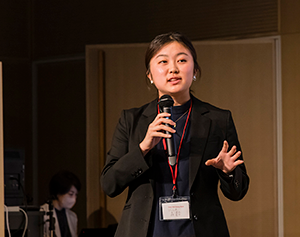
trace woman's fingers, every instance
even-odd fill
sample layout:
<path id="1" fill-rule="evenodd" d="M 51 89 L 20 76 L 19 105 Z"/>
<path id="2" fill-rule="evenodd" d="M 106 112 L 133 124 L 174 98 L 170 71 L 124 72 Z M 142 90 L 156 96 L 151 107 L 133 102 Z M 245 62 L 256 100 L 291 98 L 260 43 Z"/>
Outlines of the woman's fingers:
<path id="1" fill-rule="evenodd" d="M 223 143 L 222 152 L 223 152 L 227 153 L 228 149 L 229 146 L 227 141 L 225 140 Z"/>
<path id="2" fill-rule="evenodd" d="M 232 154 L 231 159 L 236 160 L 240 157 L 241 153 L 241 151 L 236 152 L 233 156 Z"/>
<path id="3" fill-rule="evenodd" d="M 218 156 L 218 157 L 208 160 L 204 163 L 208 166 L 213 166 L 216 168 L 221 169 L 224 173 L 230 172 L 236 168 L 236 167 L 245 162 L 242 160 L 238 160 L 238 159 L 241 155 L 241 151 L 237 151 L 237 150 L 236 146 L 234 146 L 228 151 L 229 146 L 227 141 L 224 141 L 222 149 Z"/>
<path id="4" fill-rule="evenodd" d="M 205 165 L 209 166 L 213 166 L 215 163 L 215 159 L 209 159 L 211 160 L 207 160 L 205 163 Z"/>
<path id="5" fill-rule="evenodd" d="M 167 131 L 171 133 L 175 133 L 177 131 L 172 128 L 175 124 L 171 119 L 165 118 L 172 115 L 169 114 L 167 113 L 159 113 L 154 120 L 150 125 L 149 128 L 151 128 L 153 132 L 156 132 L 156 136 L 161 137 L 167 138 L 171 136 L 167 134 L 165 132 Z"/>
<path id="6" fill-rule="evenodd" d="M 174 126 L 175 124 L 175 122 L 170 119 L 167 118 L 171 116 L 171 115 L 167 113 L 161 113 L 157 115 L 152 124 L 156 125 L 163 124 L 170 124 L 168 125 Z"/>

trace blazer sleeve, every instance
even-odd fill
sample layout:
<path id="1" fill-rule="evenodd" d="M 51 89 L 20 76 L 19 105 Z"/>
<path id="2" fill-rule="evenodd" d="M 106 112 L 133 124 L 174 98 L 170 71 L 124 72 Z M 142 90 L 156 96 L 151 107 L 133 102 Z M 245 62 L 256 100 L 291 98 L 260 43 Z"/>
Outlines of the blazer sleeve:
<path id="1" fill-rule="evenodd" d="M 124 110 L 122 113 L 116 128 L 113 138 L 111 148 L 107 155 L 106 159 L 106 163 L 102 172 L 100 180 L 102 189 L 108 196 L 113 197 L 118 195 L 124 191 L 130 184 L 132 182 L 140 177 L 143 173 L 149 169 L 149 167 L 139 147 L 139 143 L 136 138 L 135 144 L 128 145 L 132 139 L 133 141 L 132 127 L 136 126 L 133 121 L 134 121 L 134 115 L 130 111 Z"/>
<path id="2" fill-rule="evenodd" d="M 233 172 L 231 177 L 224 173 L 220 170 L 217 171 L 220 179 L 220 187 L 224 195 L 229 199 L 235 201 L 241 200 L 246 194 L 248 190 L 249 182 L 249 178 L 247 174 L 245 164 L 243 163 L 235 168 Z M 228 115 L 226 121 L 226 139 L 229 145 L 229 151 L 234 144 L 237 148 L 237 151 L 241 151 L 241 148 L 236 130 L 232 117 L 231 112 L 228 111 Z M 238 158 L 243 160 L 243 154 Z"/>

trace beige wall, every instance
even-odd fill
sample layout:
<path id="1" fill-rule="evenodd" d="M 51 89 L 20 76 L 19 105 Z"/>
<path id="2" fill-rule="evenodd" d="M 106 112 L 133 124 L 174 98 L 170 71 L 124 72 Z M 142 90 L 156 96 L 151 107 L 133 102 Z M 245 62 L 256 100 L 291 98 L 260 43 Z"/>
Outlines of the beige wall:
<path id="1" fill-rule="evenodd" d="M 227 199 L 220 193 L 220 196 L 230 230 L 231 236 L 236 237 L 240 236 L 247 237 L 257 236 L 270 237 L 277 236 L 280 228 L 278 218 L 278 208 L 279 204 L 278 195 L 278 185 L 277 178 L 279 174 L 277 165 L 281 158 L 276 149 L 278 137 L 277 124 L 277 110 L 276 101 L 278 97 L 276 93 L 277 82 L 281 79 L 276 73 L 277 49 L 278 39 L 258 39 L 210 43 L 206 44 L 199 42 L 202 47 L 198 48 L 199 62 L 203 70 L 203 76 L 200 84 L 193 87 L 198 97 L 223 108 L 231 109 L 243 151 L 245 162 L 250 179 L 250 188 L 244 199 L 239 202 L 233 202 Z"/>
<path id="2" fill-rule="evenodd" d="M 284 228 L 285 236 L 292 237 L 296 237 L 300 236 L 300 171 L 300 160 L 299 158 L 300 150 L 300 73 L 300 33 L 282 35 L 282 73 L 283 115 L 283 171 L 284 179 L 283 177 L 284 191 Z"/>
<path id="3" fill-rule="evenodd" d="M 284 236 L 291 237 L 296 237 L 300 236 L 300 173 L 300 161 L 299 157 L 300 151 L 300 95 L 300 14 L 300 0 L 281 0 L 280 3 L 280 22 L 281 26 L 280 31 L 282 46 L 282 87 L 283 131 L 283 167 L 284 207 Z"/>

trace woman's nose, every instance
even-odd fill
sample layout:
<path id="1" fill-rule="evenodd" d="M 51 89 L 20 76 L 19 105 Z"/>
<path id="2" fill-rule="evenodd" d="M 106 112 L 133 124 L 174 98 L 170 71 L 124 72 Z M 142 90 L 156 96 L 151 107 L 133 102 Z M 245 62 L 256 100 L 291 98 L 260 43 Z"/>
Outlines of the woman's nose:
<path id="1" fill-rule="evenodd" d="M 176 64 L 171 64 L 173 65 L 170 65 L 169 73 L 178 73 L 179 71 L 179 70 Z"/>

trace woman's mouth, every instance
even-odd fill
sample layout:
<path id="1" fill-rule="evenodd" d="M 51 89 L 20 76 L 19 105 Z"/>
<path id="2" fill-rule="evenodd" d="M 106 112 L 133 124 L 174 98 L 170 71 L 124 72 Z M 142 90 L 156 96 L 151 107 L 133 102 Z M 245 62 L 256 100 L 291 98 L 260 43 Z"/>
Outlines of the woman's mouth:
<path id="1" fill-rule="evenodd" d="M 180 81 L 182 79 L 179 77 L 173 77 L 171 78 L 170 79 L 169 77 L 168 82 L 172 83 L 176 83 Z"/>

